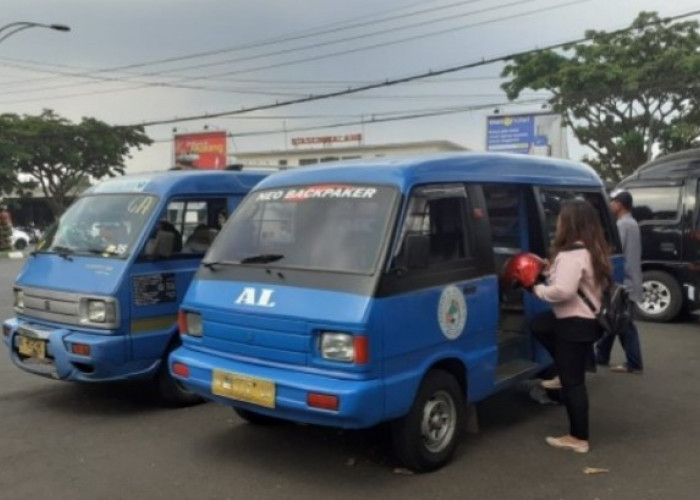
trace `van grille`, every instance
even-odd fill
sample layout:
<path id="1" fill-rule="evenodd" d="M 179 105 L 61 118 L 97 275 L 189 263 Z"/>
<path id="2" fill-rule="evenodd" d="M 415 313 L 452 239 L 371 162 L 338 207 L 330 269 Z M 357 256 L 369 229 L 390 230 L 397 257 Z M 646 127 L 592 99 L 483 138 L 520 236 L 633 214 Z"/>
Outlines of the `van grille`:
<path id="1" fill-rule="evenodd" d="M 80 325 L 80 314 L 79 307 L 80 295 L 71 293 L 53 291 L 31 288 L 22 288 L 24 295 L 24 305 L 23 314 L 30 317 L 65 324 Z"/>

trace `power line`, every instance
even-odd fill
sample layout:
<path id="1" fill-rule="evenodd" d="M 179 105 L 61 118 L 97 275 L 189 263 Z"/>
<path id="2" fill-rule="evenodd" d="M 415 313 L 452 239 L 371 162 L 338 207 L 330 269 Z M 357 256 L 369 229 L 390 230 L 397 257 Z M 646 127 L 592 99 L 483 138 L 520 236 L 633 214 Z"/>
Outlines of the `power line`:
<path id="1" fill-rule="evenodd" d="M 325 47 L 351 41 L 360 40 L 376 36 L 382 36 L 400 31 L 489 12 L 524 4 L 541 1 L 539 0 L 516 0 L 509 3 L 464 13 L 373 32 L 361 34 L 329 41 L 285 49 L 221 61 L 205 63 L 183 67 L 140 74 L 140 77 L 161 76 L 178 71 L 185 71 L 268 58 L 297 52 Z M 358 48 L 343 52 L 332 53 L 298 61 L 290 61 L 282 63 L 275 63 L 260 69 L 268 69 L 272 67 L 285 66 L 354 52 L 367 50 L 428 37 L 481 25 L 482 22 L 427 34 L 386 42 L 382 42 L 366 48 Z M 115 77 L 106 76 L 102 77 L 81 74 L 83 76 L 100 81 L 113 82 L 128 82 L 139 83 L 134 89 L 151 86 L 174 87 L 180 87 L 181 83 L 197 80 L 209 80 L 211 76 L 182 76 L 171 82 L 141 82 L 133 78 Z M 94 84 L 94 81 L 81 84 L 65 84 L 28 89 L 13 90 L 0 92 L 0 95 L 22 94 L 67 88 L 72 88 Z M 259 70 L 258 68 L 231 72 L 226 72 L 216 76 L 225 76 Z M 480 2 L 485 0 L 470 0 L 448 5 L 448 7 L 463 4 Z M 53 71 L 62 76 L 82 76 L 79 74 Z M 31 69 L 17 64 L 6 64 L 7 66 Z M 569 3 L 585 2 L 590 0 L 576 0 Z M 500 19 L 485 22 L 487 23 L 499 21 Z M 543 11 L 538 9 L 535 13 Z M 508 15 L 505 19 L 512 18 Z M 437 9 L 426 9 L 429 11 Z M 129 88 L 121 90 L 132 90 Z"/>
<path id="2" fill-rule="evenodd" d="M 421 27 L 485 13 L 504 9 L 528 3 L 538 2 L 541 0 L 516 0 L 509 3 L 488 7 L 483 9 L 466 12 L 401 26 L 337 39 L 324 42 L 306 45 L 232 59 L 228 59 L 223 61 L 204 63 L 192 66 L 173 68 L 155 73 L 147 73 L 143 76 L 150 76 L 166 74 L 178 71 L 184 71 L 209 67 L 217 66 L 225 64 L 237 63 L 260 59 L 266 59 L 272 57 L 306 50 L 319 48 L 357 40 L 363 40 L 370 37 L 381 36 L 388 34 L 415 28 Z M 471 0 L 467 2 L 458 2 L 461 3 L 477 3 L 485 0 Z"/>
<path id="3" fill-rule="evenodd" d="M 515 106 L 540 104 L 544 101 L 532 99 L 515 102 L 501 102 L 445 108 L 433 108 L 429 110 L 405 112 L 396 116 L 391 116 L 395 113 L 388 113 L 390 116 L 380 116 L 372 115 L 368 120 L 360 120 L 322 124 L 290 128 L 285 128 L 270 130 L 233 133 L 228 133 L 226 137 L 247 137 L 295 132 L 303 132 L 322 129 L 338 128 L 350 126 L 375 124 L 432 117 L 465 112 L 475 111 L 508 105 Z M 173 142 L 173 138 L 155 139 L 152 143 L 158 143 Z"/>
<path id="4" fill-rule="evenodd" d="M 370 90 L 402 84 L 409 82 L 453 73 L 465 70 L 492 64 L 498 62 L 504 62 L 515 58 L 568 47 L 568 46 L 589 41 L 591 37 L 585 36 L 580 38 L 539 48 L 509 54 L 450 67 L 436 71 L 430 71 L 396 79 L 388 79 L 383 82 L 377 82 L 340 91 L 332 92 L 279 102 L 234 110 L 196 115 L 177 118 L 148 121 L 133 125 L 148 126 L 159 125 L 214 118 L 225 116 L 230 116 L 309 102 L 354 94 Z M 686 13 L 646 23 L 643 27 L 700 15 L 700 10 L 695 10 Z M 632 26 L 608 32 L 612 35 L 620 34 L 639 29 L 641 26 Z"/>
<path id="5" fill-rule="evenodd" d="M 194 76 L 184 80 L 196 80 L 250 73 L 264 70 L 284 67 L 340 56 L 371 50 L 442 35 L 470 28 L 492 24 L 506 20 L 514 19 L 533 15 L 570 6 L 576 4 L 591 1 L 589 0 L 572 0 L 560 4 L 500 17 L 470 24 L 462 25 L 455 27 L 397 39 L 365 46 L 298 59 L 285 62 L 275 63 L 267 65 L 203 76 Z M 536 0 L 519 0 L 517 3 L 533 1 Z"/>
<path id="6" fill-rule="evenodd" d="M 354 18 L 349 21 L 344 21 L 327 25 L 321 30 L 315 29 L 287 36 L 275 37 L 257 42 L 253 42 L 226 48 L 151 61 L 95 70 L 79 73 L 62 73 L 63 76 L 94 78 L 93 74 L 111 72 L 163 64 L 196 58 L 201 58 L 224 53 L 237 52 L 244 50 L 309 38 L 326 34 L 339 32 L 387 22 L 452 8 L 462 5 L 481 2 L 485 0 L 464 0 L 446 5 L 388 17 L 376 19 L 376 15 L 367 15 Z M 432 2 L 433 0 L 419 2 L 397 9 L 391 9 L 387 12 L 404 10 L 413 6 Z M 347 22 L 366 18 L 371 17 L 373 21 L 342 26 Z M 161 72 L 137 74 L 135 76 L 151 76 L 161 74 Z M 163 73 L 177 71 L 172 69 L 163 71 Z M 43 81 L 51 79 L 47 77 L 37 81 Z M 59 67 L 68 67 L 61 65 L 53 65 Z M 23 84 L 24 80 L 16 83 Z M 337 25 L 341 27 L 332 28 Z M 37 79 L 31 82 L 36 83 Z M 3 60 L 13 60 L 7 58 Z M 194 69 L 188 67 L 184 69 Z"/>

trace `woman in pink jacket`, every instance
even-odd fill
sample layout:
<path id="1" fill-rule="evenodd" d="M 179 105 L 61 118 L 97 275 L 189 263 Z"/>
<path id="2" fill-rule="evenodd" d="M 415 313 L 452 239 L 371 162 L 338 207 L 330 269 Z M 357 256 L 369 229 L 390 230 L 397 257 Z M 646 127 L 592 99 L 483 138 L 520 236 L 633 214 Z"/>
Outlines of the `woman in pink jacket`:
<path id="1" fill-rule="evenodd" d="M 557 222 L 557 227 L 551 253 L 554 260 L 547 272 L 547 282 L 532 287 L 532 292 L 539 298 L 551 304 L 554 315 L 552 330 L 533 330 L 534 335 L 548 351 L 554 360 L 559 380 L 546 381 L 553 385 L 561 383 L 563 401 L 566 407 L 570 425 L 569 434 L 558 437 L 547 437 L 546 442 L 553 447 L 572 450 L 581 454 L 589 451 L 588 397 L 585 382 L 586 363 L 594 343 L 601 337 L 602 331 L 596 319 L 595 314 L 579 295 L 579 291 L 587 297 L 597 310 L 600 306 L 603 288 L 610 284 L 612 274 L 608 247 L 599 216 L 591 204 L 582 200 L 573 200 L 563 203 Z"/>

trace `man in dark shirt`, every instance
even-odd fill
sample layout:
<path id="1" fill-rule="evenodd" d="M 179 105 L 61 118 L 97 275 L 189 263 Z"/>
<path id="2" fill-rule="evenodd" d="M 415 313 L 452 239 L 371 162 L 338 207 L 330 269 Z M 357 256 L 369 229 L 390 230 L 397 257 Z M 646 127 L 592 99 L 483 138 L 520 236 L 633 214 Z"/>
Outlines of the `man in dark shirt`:
<path id="1" fill-rule="evenodd" d="M 631 300 L 636 302 L 641 300 L 643 294 L 641 260 L 641 238 L 638 224 L 631 214 L 633 203 L 632 195 L 626 191 L 618 191 L 612 198 L 610 206 L 613 213 L 616 217 L 625 261 L 624 278 L 624 286 L 628 292 Z M 637 327 L 632 320 L 627 326 L 619 335 L 621 344 L 626 356 L 626 363 L 611 367 L 611 371 L 618 373 L 643 373 L 643 363 Z M 610 356 L 615 337 L 611 335 L 603 338 L 596 345 L 596 364 L 607 366 L 610 360 Z"/>

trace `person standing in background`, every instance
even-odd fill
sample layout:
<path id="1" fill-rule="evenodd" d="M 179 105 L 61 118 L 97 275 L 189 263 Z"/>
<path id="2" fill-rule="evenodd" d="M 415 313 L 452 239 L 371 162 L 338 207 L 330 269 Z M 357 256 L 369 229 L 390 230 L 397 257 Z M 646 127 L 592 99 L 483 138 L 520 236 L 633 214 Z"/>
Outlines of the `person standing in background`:
<path id="1" fill-rule="evenodd" d="M 628 191 L 619 191 L 613 195 L 610 205 L 611 209 L 617 220 L 617 226 L 625 259 L 624 276 L 624 286 L 633 302 L 639 302 L 643 296 L 641 260 L 641 238 L 638 222 L 632 217 L 633 197 Z M 626 357 L 626 363 L 611 367 L 611 371 L 617 373 L 633 373 L 640 374 L 644 371 L 638 331 L 632 319 L 619 334 L 620 342 Z M 616 335 L 607 335 L 596 344 L 596 361 L 598 365 L 609 366 L 611 352 Z"/>

